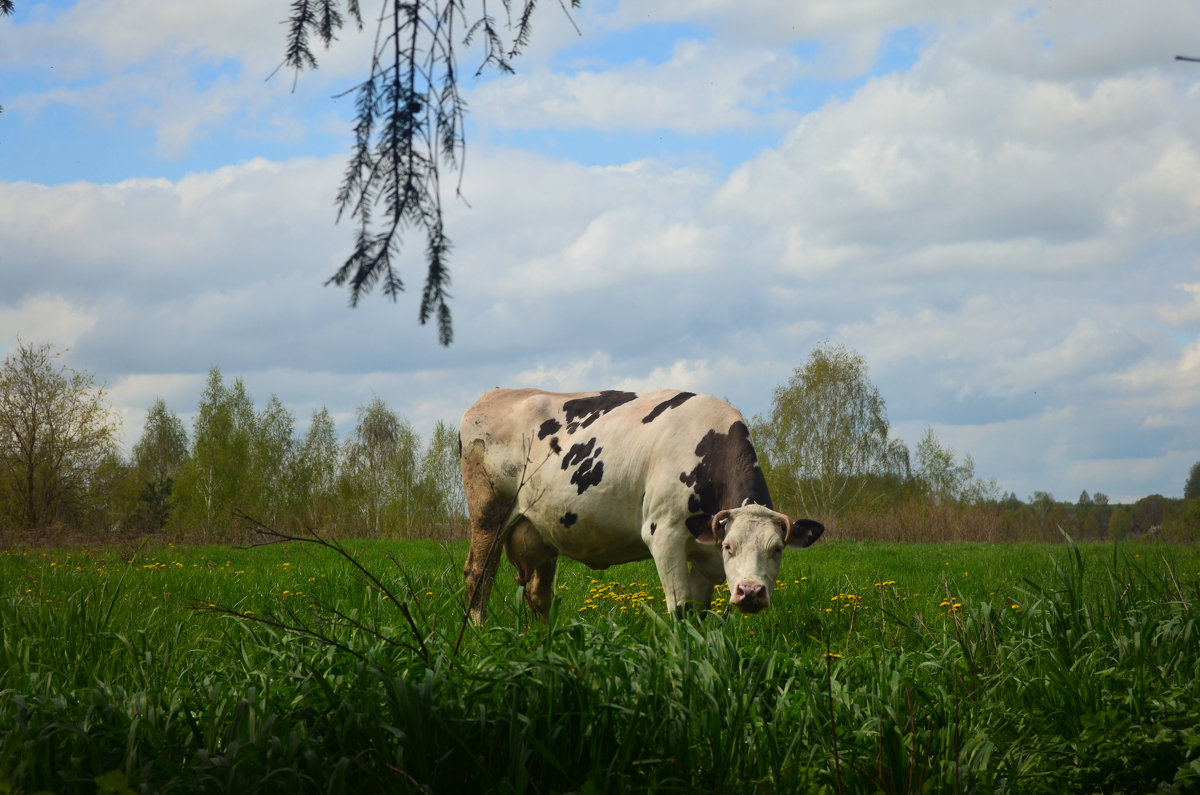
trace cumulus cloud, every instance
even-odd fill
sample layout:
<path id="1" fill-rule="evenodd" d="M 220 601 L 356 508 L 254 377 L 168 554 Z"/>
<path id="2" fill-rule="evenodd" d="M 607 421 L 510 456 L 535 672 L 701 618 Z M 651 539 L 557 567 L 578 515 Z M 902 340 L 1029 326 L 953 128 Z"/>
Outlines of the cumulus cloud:
<path id="1" fill-rule="evenodd" d="M 321 69 L 297 79 L 286 69 L 275 73 L 284 60 L 287 6 L 275 0 L 224 0 L 206 3 L 164 3 L 151 0 L 103 0 L 77 3 L 54 15 L 35 6 L 28 16 L 22 6 L 0 56 L 0 66 L 12 69 L 17 79 L 6 83 L 4 103 L 8 112 L 33 120 L 51 108 L 64 107 L 86 111 L 93 125 L 148 127 L 155 134 L 157 155 L 168 160 L 188 153 L 198 140 L 233 127 L 245 137 L 285 140 L 296 136 L 296 119 L 315 95 L 326 99 L 337 90 L 353 86 L 353 76 L 364 72 L 370 56 L 370 33 L 347 26 L 327 53 L 314 43 Z"/>
<path id="2" fill-rule="evenodd" d="M 10 345 L 19 338 L 26 344 L 50 344 L 62 349 L 73 347 L 78 340 L 95 328 L 98 318 L 97 313 L 70 301 L 60 295 L 48 293 L 37 293 L 7 306 L 0 305 L 0 340 L 8 340 Z"/>
<path id="3" fill-rule="evenodd" d="M 640 60 L 614 68 L 561 73 L 542 68 L 517 80 L 491 80 L 470 94 L 473 113 L 498 127 L 523 129 L 546 128 L 636 131 L 676 130 L 686 133 L 704 133 L 779 123 L 796 115 L 776 112 L 763 115 L 762 106 L 768 98 L 789 86 L 798 77 L 799 63 L 797 57 L 771 49 L 728 49 L 695 40 L 679 41 L 667 62 L 653 64 Z"/>

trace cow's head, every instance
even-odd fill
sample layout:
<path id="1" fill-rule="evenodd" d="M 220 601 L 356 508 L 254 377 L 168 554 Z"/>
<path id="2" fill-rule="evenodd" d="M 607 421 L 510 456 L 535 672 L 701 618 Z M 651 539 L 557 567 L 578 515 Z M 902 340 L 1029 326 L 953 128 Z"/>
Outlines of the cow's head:
<path id="1" fill-rule="evenodd" d="M 763 506 L 748 504 L 738 508 L 722 510 L 713 517 L 710 536 L 706 533 L 703 538 L 719 544 L 730 594 L 729 603 L 741 612 L 754 613 L 768 607 L 779 570 L 784 546 L 801 548 L 812 545 L 824 532 L 824 525 L 809 519 L 790 519 L 785 515 Z"/>

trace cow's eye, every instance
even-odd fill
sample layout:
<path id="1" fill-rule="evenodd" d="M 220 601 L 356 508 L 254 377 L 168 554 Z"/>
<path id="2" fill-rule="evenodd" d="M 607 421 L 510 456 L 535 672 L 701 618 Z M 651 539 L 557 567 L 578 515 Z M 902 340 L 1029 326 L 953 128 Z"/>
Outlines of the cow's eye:
<path id="1" fill-rule="evenodd" d="M 778 558 L 782 556 L 783 548 L 781 547 L 774 547 L 771 551 L 772 557 Z"/>
<path id="2" fill-rule="evenodd" d="M 733 555 L 733 548 L 731 544 L 727 543 L 723 545 L 723 550 L 725 554 L 729 555 Z"/>

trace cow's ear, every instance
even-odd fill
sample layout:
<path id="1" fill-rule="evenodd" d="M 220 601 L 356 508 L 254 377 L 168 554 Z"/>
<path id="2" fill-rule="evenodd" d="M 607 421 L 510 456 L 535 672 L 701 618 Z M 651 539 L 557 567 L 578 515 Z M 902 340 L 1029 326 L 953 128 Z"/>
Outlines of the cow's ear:
<path id="1" fill-rule="evenodd" d="M 727 509 L 719 512 L 714 516 L 710 524 L 703 528 L 700 533 L 696 535 L 696 540 L 707 543 L 720 543 L 726 534 L 726 524 L 732 512 Z"/>
<path id="2" fill-rule="evenodd" d="M 788 546 L 792 547 L 801 548 L 810 546 L 820 538 L 825 529 L 822 524 L 813 520 L 801 518 L 792 520 L 792 530 L 787 542 Z"/>

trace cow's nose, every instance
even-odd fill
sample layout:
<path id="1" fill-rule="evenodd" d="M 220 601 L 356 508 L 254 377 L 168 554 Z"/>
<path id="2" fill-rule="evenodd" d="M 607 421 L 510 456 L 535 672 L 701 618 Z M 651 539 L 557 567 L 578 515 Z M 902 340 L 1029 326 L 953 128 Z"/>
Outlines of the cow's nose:
<path id="1" fill-rule="evenodd" d="M 768 598 L 766 588 L 762 583 L 742 582 L 735 587 L 733 595 L 730 602 L 744 612 L 757 612 L 767 606 Z"/>

